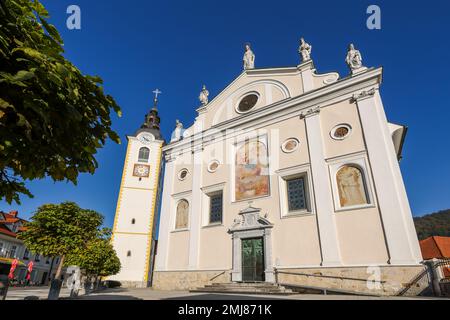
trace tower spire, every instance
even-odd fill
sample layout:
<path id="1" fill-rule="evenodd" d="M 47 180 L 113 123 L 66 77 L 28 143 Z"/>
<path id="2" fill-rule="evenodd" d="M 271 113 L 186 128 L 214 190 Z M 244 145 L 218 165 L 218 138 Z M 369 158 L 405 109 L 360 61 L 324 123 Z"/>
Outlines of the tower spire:
<path id="1" fill-rule="evenodd" d="M 153 90 L 155 91 L 151 91 L 154 93 L 153 106 L 150 110 L 145 116 L 144 122 L 141 126 L 138 132 L 144 131 L 148 131 L 153 133 L 157 139 L 161 137 L 160 128 L 160 118 L 158 114 L 158 108 L 157 110 L 158 100 L 158 96 L 163 92 L 158 89 Z"/>

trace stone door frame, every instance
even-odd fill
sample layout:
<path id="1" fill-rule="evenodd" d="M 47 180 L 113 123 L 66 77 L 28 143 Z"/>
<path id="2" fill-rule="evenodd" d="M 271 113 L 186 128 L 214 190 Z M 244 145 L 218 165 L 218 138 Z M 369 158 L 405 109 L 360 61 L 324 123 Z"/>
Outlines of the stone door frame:
<path id="1" fill-rule="evenodd" d="M 228 231 L 232 236 L 232 248 L 233 252 L 232 257 L 233 261 L 232 262 L 233 268 L 231 272 L 231 280 L 234 282 L 242 282 L 242 239 L 257 238 L 262 238 L 263 240 L 264 254 L 265 282 L 275 283 L 273 262 L 272 259 L 272 232 L 273 225 L 266 219 L 259 216 L 260 209 L 249 206 L 249 207 L 240 212 L 241 219 L 236 219 L 234 224 Z"/>

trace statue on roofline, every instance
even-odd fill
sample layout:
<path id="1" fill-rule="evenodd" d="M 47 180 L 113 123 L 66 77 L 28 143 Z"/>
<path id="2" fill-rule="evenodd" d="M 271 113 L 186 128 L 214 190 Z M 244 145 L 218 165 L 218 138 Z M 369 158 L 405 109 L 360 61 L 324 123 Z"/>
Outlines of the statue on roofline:
<path id="1" fill-rule="evenodd" d="M 302 62 L 305 62 L 311 59 L 311 56 L 312 46 L 305 41 L 303 37 L 300 40 L 300 45 L 298 51 L 301 54 L 302 58 Z"/>
<path id="2" fill-rule="evenodd" d="M 203 106 L 207 104 L 208 104 L 209 100 L 208 98 L 209 94 L 209 91 L 207 90 L 205 85 L 204 84 L 201 93 L 200 91 L 199 99 L 201 103 Z"/>
<path id="3" fill-rule="evenodd" d="M 364 68 L 362 64 L 362 57 L 360 51 L 356 49 L 355 48 L 353 44 L 350 44 L 348 48 L 347 57 L 346 55 L 346 60 L 345 60 L 352 73 L 361 69 Z"/>
<path id="4" fill-rule="evenodd" d="M 246 44 L 245 45 L 245 52 L 243 58 L 243 64 L 244 70 L 253 69 L 254 69 L 255 56 L 253 52 L 250 47 L 250 44 L 248 43 Z"/>

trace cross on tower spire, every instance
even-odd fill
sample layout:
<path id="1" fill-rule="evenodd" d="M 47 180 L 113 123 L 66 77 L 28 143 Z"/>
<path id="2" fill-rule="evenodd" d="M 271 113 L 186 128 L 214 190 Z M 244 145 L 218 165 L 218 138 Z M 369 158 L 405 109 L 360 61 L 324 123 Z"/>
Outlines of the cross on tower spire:
<path id="1" fill-rule="evenodd" d="M 152 91 L 155 95 L 154 100 L 154 104 L 153 109 L 157 110 L 155 109 L 157 109 L 158 97 L 159 94 L 162 94 L 162 90 L 161 92 L 158 88 L 156 89 L 153 91 Z"/>

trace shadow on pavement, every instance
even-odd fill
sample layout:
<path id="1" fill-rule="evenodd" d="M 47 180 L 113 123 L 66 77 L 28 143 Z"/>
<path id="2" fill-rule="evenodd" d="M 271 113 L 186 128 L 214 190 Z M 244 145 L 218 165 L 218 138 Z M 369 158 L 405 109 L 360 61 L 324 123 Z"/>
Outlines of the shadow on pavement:
<path id="1" fill-rule="evenodd" d="M 225 294 L 203 294 L 199 295 L 195 295 L 183 296 L 167 298 L 161 299 L 164 300 L 284 300 L 283 298 L 267 297 L 259 297 L 254 295 L 252 296 L 239 295 Z"/>
<path id="2" fill-rule="evenodd" d="M 71 300 L 144 300 L 133 296 L 123 295 L 115 295 L 101 294 L 98 294 L 94 295 L 90 295 L 82 296 Z"/>

